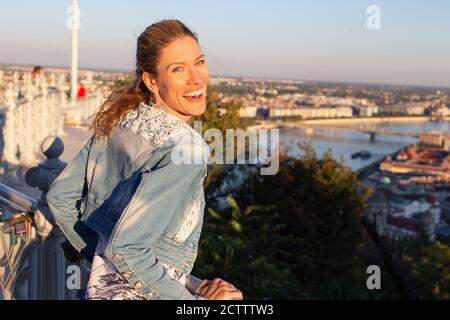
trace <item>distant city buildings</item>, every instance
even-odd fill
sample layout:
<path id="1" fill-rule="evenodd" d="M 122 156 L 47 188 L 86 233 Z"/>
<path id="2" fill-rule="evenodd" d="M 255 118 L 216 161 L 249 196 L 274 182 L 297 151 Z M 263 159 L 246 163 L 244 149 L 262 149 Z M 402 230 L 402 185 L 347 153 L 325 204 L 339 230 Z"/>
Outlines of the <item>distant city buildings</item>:
<path id="1" fill-rule="evenodd" d="M 439 117 L 446 117 L 450 116 L 450 108 L 447 106 L 442 105 L 438 107 L 432 112 L 432 115 Z"/>
<path id="2" fill-rule="evenodd" d="M 379 111 L 379 108 L 376 106 L 355 106 L 357 107 L 353 107 L 354 113 L 354 115 L 362 117 L 371 117 L 377 115 Z"/>
<path id="3" fill-rule="evenodd" d="M 393 240 L 401 240 L 411 238 L 416 239 L 422 235 L 430 241 L 450 239 L 450 152 L 439 148 L 430 149 L 414 145 L 399 152 L 395 158 L 387 157 L 380 165 L 379 169 L 363 180 L 363 185 L 372 190 L 372 195 L 369 200 L 369 208 L 364 216 L 378 236 Z M 420 137 L 425 141 L 436 144 L 437 140 L 434 135 Z"/>
<path id="4" fill-rule="evenodd" d="M 441 209 L 435 198 L 427 195 L 413 194 L 404 193 L 400 191 L 396 192 L 391 190 L 391 183 L 389 177 L 383 176 L 377 191 L 373 194 L 369 200 L 370 208 L 366 213 L 366 217 L 372 225 L 378 236 L 387 238 L 393 240 L 402 240 L 406 238 L 418 238 L 421 233 L 431 241 L 436 241 L 436 225 L 441 222 Z"/>
<path id="5" fill-rule="evenodd" d="M 308 107 L 286 108 L 269 108 L 269 118 L 288 117 L 299 117 L 302 119 L 327 118 L 343 118 L 352 117 L 353 111 L 351 107 Z"/>
<path id="6" fill-rule="evenodd" d="M 363 118 L 379 116 L 428 116 L 437 120 L 450 116 L 450 91 L 387 86 L 379 87 L 375 86 L 308 82 L 297 80 L 260 79 L 252 78 L 211 77 L 210 84 L 218 88 L 218 101 L 220 113 L 227 111 L 220 109 L 220 104 L 237 100 L 243 103 L 239 115 L 244 118 L 285 120 L 290 119 L 325 119 L 358 117 Z M 100 88 L 111 91 L 119 87 L 128 85 L 133 79 L 134 74 L 125 72 L 116 72 L 80 70 L 79 76 L 85 86 L 89 86 L 92 92 Z M 1 77 L 7 81 L 15 81 L 11 77 L 14 71 L 23 72 L 30 71 L 30 67 L 10 66 L 2 69 Z M 50 74 L 63 74 L 67 77 L 69 73 L 67 69 L 45 67 L 44 77 Z M 68 82 L 63 89 L 70 90 Z M 0 86 L 0 93 L 6 89 Z"/>
<path id="7" fill-rule="evenodd" d="M 217 86 L 220 92 L 219 103 L 239 99 L 242 103 L 243 107 L 240 113 L 241 117 L 251 118 L 278 119 L 282 118 L 305 119 L 392 116 L 430 116 L 438 119 L 450 116 L 450 102 L 449 95 L 442 91 L 431 92 L 430 90 L 414 89 L 394 86 L 389 88 L 385 87 L 376 88 L 367 86 L 356 86 L 341 84 L 326 84 L 289 80 L 281 80 L 220 77 L 212 77 L 211 84 Z"/>
<path id="8" fill-rule="evenodd" d="M 442 149 L 446 151 L 450 151 L 450 133 L 444 133 L 436 132 L 438 133 L 433 132 L 430 132 L 426 133 L 422 133 L 420 136 L 420 143 L 424 145 L 441 148 Z"/>
<path id="9" fill-rule="evenodd" d="M 254 106 L 243 106 L 239 111 L 239 116 L 245 118 L 253 118 L 257 116 L 257 112 L 258 108 Z"/>
<path id="10" fill-rule="evenodd" d="M 420 115 L 424 115 L 425 110 L 427 106 L 427 104 L 423 102 L 414 102 L 412 103 L 404 103 L 396 104 L 385 106 L 382 109 L 383 113 L 387 114 L 398 115 L 416 116 Z"/>
<path id="11" fill-rule="evenodd" d="M 388 156 L 380 165 L 380 170 L 395 173 L 401 173 L 420 172 L 450 177 L 450 156 L 449 151 L 441 150 L 420 149 L 415 145 L 400 152 L 395 160 Z"/>

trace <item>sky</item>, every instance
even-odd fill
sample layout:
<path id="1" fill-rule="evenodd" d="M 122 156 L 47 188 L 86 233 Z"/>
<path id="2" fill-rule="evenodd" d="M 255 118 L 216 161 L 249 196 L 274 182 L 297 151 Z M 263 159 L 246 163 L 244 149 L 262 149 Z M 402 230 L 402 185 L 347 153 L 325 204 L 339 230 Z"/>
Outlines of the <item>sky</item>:
<path id="1" fill-rule="evenodd" d="M 79 67 L 112 70 L 134 70 L 136 40 L 145 27 L 161 19 L 179 19 L 199 35 L 201 48 L 206 55 L 212 75 L 251 77 L 264 77 L 306 80 L 437 86 L 450 87 L 450 0 L 369 0 L 146 0 L 79 0 L 81 16 L 81 27 L 79 31 Z M 71 41 L 71 32 L 67 27 L 71 0 L 0 0 L 0 64 L 18 64 L 68 67 L 70 63 Z M 380 29 L 371 30 L 367 26 L 367 20 L 372 16 L 365 11 L 371 4 L 380 7 Z"/>

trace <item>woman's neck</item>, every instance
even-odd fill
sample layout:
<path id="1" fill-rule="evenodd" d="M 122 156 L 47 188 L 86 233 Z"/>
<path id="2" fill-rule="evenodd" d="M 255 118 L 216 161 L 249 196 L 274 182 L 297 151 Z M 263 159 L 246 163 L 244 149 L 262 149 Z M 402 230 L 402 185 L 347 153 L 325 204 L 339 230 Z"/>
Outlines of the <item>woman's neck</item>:
<path id="1" fill-rule="evenodd" d="M 193 117 L 190 115 L 186 115 L 179 112 L 167 106 L 165 103 L 161 102 L 160 104 L 153 106 L 168 113 L 176 117 L 182 121 L 186 123 L 190 122 L 188 121 Z"/>

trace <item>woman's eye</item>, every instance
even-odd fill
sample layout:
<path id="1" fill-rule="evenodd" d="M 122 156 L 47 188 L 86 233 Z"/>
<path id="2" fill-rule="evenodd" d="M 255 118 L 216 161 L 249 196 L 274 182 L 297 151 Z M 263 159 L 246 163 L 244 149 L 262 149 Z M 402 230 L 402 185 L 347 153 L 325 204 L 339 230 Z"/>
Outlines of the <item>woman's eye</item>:
<path id="1" fill-rule="evenodd" d="M 173 69 L 172 72 L 179 72 L 183 71 L 183 68 L 181 67 L 177 67 Z"/>
<path id="2" fill-rule="evenodd" d="M 205 62 L 205 60 L 200 60 L 196 63 L 199 64 L 204 64 Z"/>

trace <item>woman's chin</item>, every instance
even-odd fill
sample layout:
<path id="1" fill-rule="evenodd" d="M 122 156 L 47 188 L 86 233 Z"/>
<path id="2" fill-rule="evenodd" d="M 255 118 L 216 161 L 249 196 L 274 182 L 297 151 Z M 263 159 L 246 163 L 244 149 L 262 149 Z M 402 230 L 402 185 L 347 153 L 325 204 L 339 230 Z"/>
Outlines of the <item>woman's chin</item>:
<path id="1" fill-rule="evenodd" d="M 200 104 L 197 106 L 192 106 L 188 109 L 190 114 L 193 116 L 199 116 L 203 114 L 206 110 L 206 104 Z"/>

